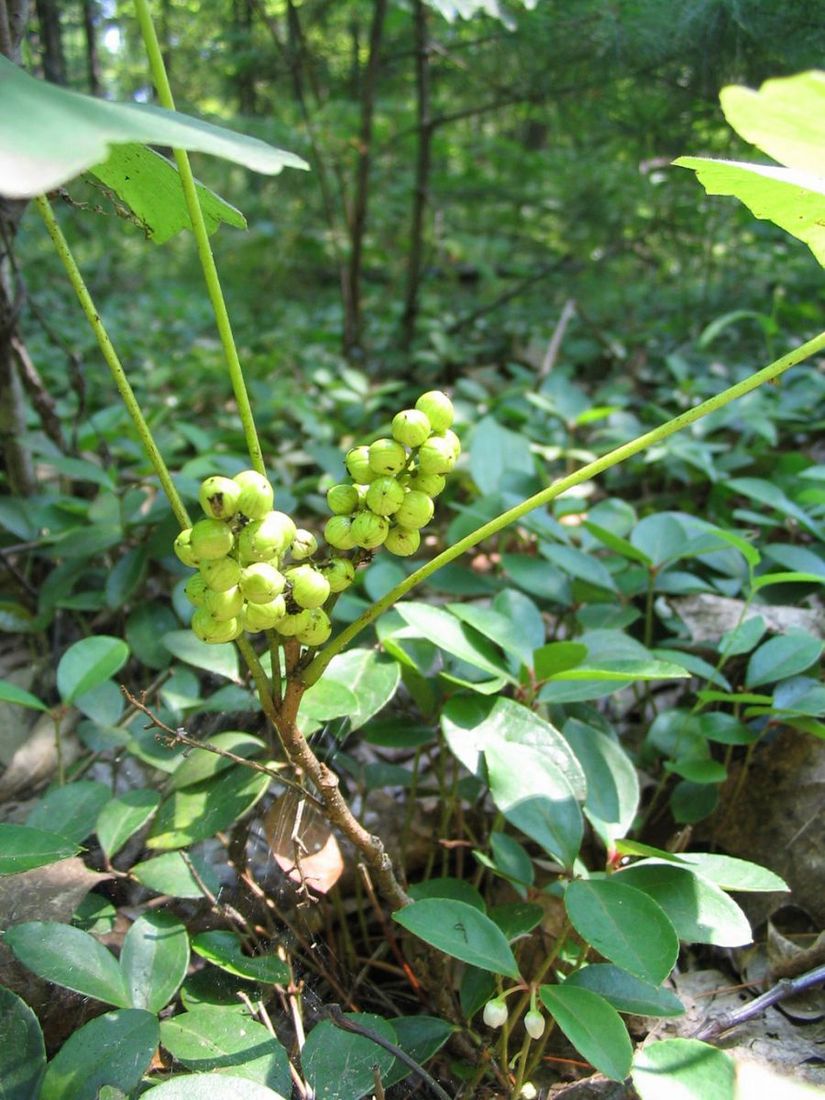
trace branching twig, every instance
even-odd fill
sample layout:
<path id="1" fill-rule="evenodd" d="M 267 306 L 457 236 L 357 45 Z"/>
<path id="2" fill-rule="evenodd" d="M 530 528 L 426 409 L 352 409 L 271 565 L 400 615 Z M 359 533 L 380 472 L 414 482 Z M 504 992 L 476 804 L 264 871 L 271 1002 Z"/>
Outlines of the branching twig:
<path id="1" fill-rule="evenodd" d="M 792 996 L 825 982 L 825 964 L 793 979 L 782 978 L 772 988 L 753 1000 L 705 1024 L 695 1032 L 693 1037 L 700 1040 L 711 1041 L 723 1033 L 740 1024 L 759 1015 L 767 1008 Z"/>

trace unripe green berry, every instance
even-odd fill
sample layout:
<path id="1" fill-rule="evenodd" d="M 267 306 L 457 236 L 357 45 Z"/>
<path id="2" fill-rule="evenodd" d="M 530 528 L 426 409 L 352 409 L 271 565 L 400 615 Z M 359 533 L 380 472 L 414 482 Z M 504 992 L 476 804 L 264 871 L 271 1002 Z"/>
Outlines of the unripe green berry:
<path id="1" fill-rule="evenodd" d="M 279 625 L 286 615 L 286 603 L 283 595 L 278 595 L 266 603 L 247 603 L 243 610 L 242 619 L 245 629 L 252 633 L 256 633 L 262 630 L 271 629 Z"/>
<path id="2" fill-rule="evenodd" d="M 296 531 L 294 523 L 287 514 L 273 510 L 261 519 L 249 523 L 240 533 L 238 543 L 240 559 L 244 563 L 268 561 L 285 551 L 293 541 Z"/>
<path id="3" fill-rule="evenodd" d="M 424 474 L 447 474 L 454 468 L 457 459 L 452 442 L 438 435 L 433 435 L 418 449 L 418 461 L 420 471 Z"/>
<path id="4" fill-rule="evenodd" d="M 204 598 L 204 605 L 216 621 L 223 622 L 235 618 L 240 614 L 244 601 L 240 587 L 236 586 L 225 591 L 214 591 L 207 588 Z"/>
<path id="5" fill-rule="evenodd" d="M 397 509 L 393 518 L 401 527 L 418 529 L 424 526 L 433 518 L 434 506 L 430 497 L 421 491 L 409 489 L 401 506 Z"/>
<path id="6" fill-rule="evenodd" d="M 296 604 L 301 608 L 312 609 L 321 607 L 326 601 L 330 593 L 330 584 L 323 574 L 309 565 L 302 565 L 292 569 L 288 570 L 286 576 L 292 587 L 291 595 Z"/>
<path id="7" fill-rule="evenodd" d="M 429 420 L 425 413 L 417 409 L 409 409 L 398 413 L 393 419 L 392 426 L 392 437 L 401 444 L 413 448 L 420 446 L 429 436 L 433 430 Z"/>
<path id="8" fill-rule="evenodd" d="M 434 431 L 440 432 L 450 428 L 454 418 L 454 409 L 450 398 L 441 391 L 430 391 L 420 396 L 416 402 L 415 408 L 426 415 Z"/>
<path id="9" fill-rule="evenodd" d="M 274 502 L 274 491 L 266 477 L 254 470 L 245 470 L 236 475 L 233 480 L 239 486 L 240 492 L 237 504 L 237 510 L 245 516 L 253 520 L 259 520 L 272 510 Z"/>
<path id="10" fill-rule="evenodd" d="M 296 561 L 302 561 L 310 557 L 316 552 L 318 545 L 316 536 L 312 533 L 304 529 L 297 529 L 295 537 L 291 545 L 290 550 L 291 557 Z"/>
<path id="11" fill-rule="evenodd" d="M 386 516 L 396 512 L 404 501 L 405 495 L 404 489 L 394 477 L 382 476 L 376 478 L 369 487 L 366 494 L 366 503 L 370 510 L 377 515 Z"/>
<path id="12" fill-rule="evenodd" d="M 461 453 L 461 443 L 456 433 L 448 429 L 443 432 L 438 434 L 438 436 L 450 444 L 454 455 L 457 460 Z"/>
<path id="13" fill-rule="evenodd" d="M 385 540 L 389 531 L 389 523 L 384 517 L 376 515 L 367 509 L 357 514 L 352 523 L 352 535 L 357 545 L 365 549 L 374 549 L 381 545 Z"/>
<path id="14" fill-rule="evenodd" d="M 209 517 L 226 521 L 230 520 L 236 513 L 238 509 L 238 502 L 241 496 L 241 487 L 233 480 L 226 477 L 216 475 L 208 478 L 201 484 L 199 495 L 199 502 L 203 510 Z"/>
<path id="15" fill-rule="evenodd" d="M 176 555 L 183 564 L 190 567 L 197 567 L 199 563 L 191 545 L 192 528 L 188 528 L 181 531 L 176 537 L 173 548 Z"/>
<path id="16" fill-rule="evenodd" d="M 355 511 L 359 504 L 359 494 L 353 485 L 342 483 L 332 486 L 327 492 L 327 503 L 331 512 L 337 515 L 348 515 Z"/>
<path id="17" fill-rule="evenodd" d="M 321 569 L 329 584 L 331 593 L 337 593 L 343 591 L 353 583 L 355 576 L 355 569 L 353 563 L 347 558 L 336 557 L 332 559 Z"/>
<path id="18" fill-rule="evenodd" d="M 184 587 L 184 592 L 191 604 L 195 607 L 204 607 L 205 595 L 207 589 L 205 580 L 199 572 L 191 576 Z"/>
<path id="19" fill-rule="evenodd" d="M 370 449 L 366 446 L 358 446 L 348 451 L 345 460 L 346 467 L 354 482 L 361 484 L 368 484 L 377 476 L 370 466 Z"/>
<path id="20" fill-rule="evenodd" d="M 395 475 L 403 469 L 407 461 L 407 453 L 404 447 L 394 439 L 381 438 L 372 443 L 369 448 L 369 466 L 375 475 Z"/>
<path id="21" fill-rule="evenodd" d="M 352 517 L 343 515 L 334 515 L 324 526 L 324 537 L 327 543 L 335 549 L 348 550 L 355 548 L 357 544 L 352 532 Z"/>
<path id="22" fill-rule="evenodd" d="M 278 622 L 277 627 L 278 633 L 284 636 L 289 637 L 294 636 L 309 626 L 311 619 L 311 610 L 302 609 L 297 613 L 287 614 Z"/>
<path id="23" fill-rule="evenodd" d="M 225 523 L 216 519 L 203 519 L 194 525 L 191 531 L 190 543 L 193 554 L 201 562 L 225 558 L 233 548 L 234 536 L 230 527 Z"/>
<path id="24" fill-rule="evenodd" d="M 296 634 L 296 640 L 306 646 L 315 647 L 323 644 L 329 637 L 331 633 L 331 623 L 327 614 L 320 607 L 310 611 L 310 620 L 307 626 Z"/>
<path id="25" fill-rule="evenodd" d="M 217 621 L 205 607 L 196 609 L 192 619 L 191 628 L 198 638 L 203 641 L 212 644 L 219 644 L 231 641 L 238 636 L 240 625 L 239 621 L 234 618 L 223 621 Z"/>
<path id="26" fill-rule="evenodd" d="M 416 552 L 420 545 L 420 532 L 415 529 L 410 529 L 398 526 L 392 526 L 383 545 L 390 552 L 398 556 L 409 556 Z"/>
<path id="27" fill-rule="evenodd" d="M 431 498 L 435 498 L 442 492 L 446 485 L 446 480 L 443 476 L 436 474 L 425 474 L 418 470 L 409 481 L 409 488 L 424 493 Z"/>
<path id="28" fill-rule="evenodd" d="M 209 589 L 216 592 L 223 592 L 237 585 L 241 575 L 241 566 L 234 558 L 226 557 L 203 562 L 200 567 L 200 573 Z"/>
<path id="29" fill-rule="evenodd" d="M 239 584 L 244 597 L 253 604 L 265 604 L 272 600 L 283 592 L 286 582 L 284 576 L 271 565 L 265 562 L 258 562 L 249 565 L 242 569 Z"/>

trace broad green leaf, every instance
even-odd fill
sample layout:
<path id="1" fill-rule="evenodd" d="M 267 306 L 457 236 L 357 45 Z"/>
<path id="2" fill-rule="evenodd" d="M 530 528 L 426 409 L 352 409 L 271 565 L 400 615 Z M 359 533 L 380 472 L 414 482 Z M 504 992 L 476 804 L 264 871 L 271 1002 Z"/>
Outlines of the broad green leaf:
<path id="1" fill-rule="evenodd" d="M 171 788 L 176 790 L 199 783 L 227 770 L 232 764 L 232 760 L 206 749 L 194 749 L 181 763 L 172 775 Z M 206 739 L 206 743 L 246 759 L 260 754 L 265 748 L 264 742 L 259 738 L 242 731 L 227 730 L 212 735 Z"/>
<path id="2" fill-rule="evenodd" d="M 670 991 L 643 981 L 621 968 L 609 963 L 598 963 L 586 966 L 570 975 L 565 982 L 565 986 L 576 986 L 588 989 L 606 999 L 618 1012 L 651 1017 L 671 1017 L 684 1014 L 685 1008 L 676 996 Z"/>
<path id="3" fill-rule="evenodd" d="M 411 884 L 408 890 L 409 896 L 418 901 L 427 898 L 447 898 L 464 902 L 482 913 L 486 912 L 486 906 L 483 898 L 477 888 L 465 880 L 448 877 L 428 879 L 419 883 Z"/>
<path id="4" fill-rule="evenodd" d="M 678 782 L 670 794 L 670 811 L 675 821 L 680 824 L 692 824 L 704 820 L 716 809 L 719 801 L 719 785 L 714 783 L 696 783 L 683 779 Z"/>
<path id="5" fill-rule="evenodd" d="M 49 1064 L 38 1100 L 96 1100 L 103 1086 L 110 1085 L 131 1093 L 139 1084 L 156 1050 L 159 1039 L 158 1021 L 152 1013 L 136 1009 L 125 1009 L 107 1013 L 91 1021 L 72 1034 Z"/>
<path id="6" fill-rule="evenodd" d="M 714 1047 L 698 1040 L 676 1038 L 653 1043 L 639 1049 L 634 1059 L 632 1071 L 632 1082 L 642 1100 L 731 1100 L 735 1099 L 735 1074 L 734 1063 L 728 1055 Z"/>
<path id="7" fill-rule="evenodd" d="M 525 639 L 519 623 L 491 608 L 469 603 L 452 603 L 447 605 L 449 611 L 459 619 L 501 647 L 505 652 L 513 654 L 522 664 L 530 667 L 532 662 L 532 649 Z"/>
<path id="8" fill-rule="evenodd" d="M 443 953 L 479 968 L 516 979 L 519 975 L 518 966 L 505 936 L 493 921 L 475 908 L 461 901 L 441 898 L 429 898 L 414 903 L 394 913 L 393 918 L 406 929 Z"/>
<path id="9" fill-rule="evenodd" d="M 106 579 L 105 588 L 106 604 L 111 609 L 120 608 L 130 599 L 144 579 L 147 562 L 147 555 L 144 547 L 135 547 L 122 556 L 108 574 Z"/>
<path id="10" fill-rule="evenodd" d="M 335 656 L 325 670 L 323 681 L 334 681 L 344 684 L 355 697 L 355 705 L 348 713 L 350 730 L 359 729 L 393 698 L 400 682 L 400 669 L 398 662 L 375 650 L 362 648 L 349 650 Z"/>
<path id="11" fill-rule="evenodd" d="M 39 1022 L 31 1008 L 13 992 L 0 986 L 0 1082 L 0 1097 L 4 1100 L 30 1100 L 37 1095 L 37 1084 L 46 1065 L 45 1045 Z"/>
<path id="12" fill-rule="evenodd" d="M 15 925 L 5 933 L 3 941 L 20 961 L 40 977 L 86 996 L 122 1007 L 129 1007 L 130 1000 L 117 962 L 113 955 L 91 935 L 77 928 L 62 923 L 32 921 Z"/>
<path id="13" fill-rule="evenodd" d="M 156 145 L 202 152 L 227 158 L 263 174 L 276 174 L 284 167 L 307 168 L 300 158 L 259 141 L 163 108 L 133 103 L 119 104 L 86 96 L 46 82 L 36 80 L 5 58 L 0 57 L 0 93 L 4 106 L 0 126 L 0 193 L 13 198 L 29 198 L 55 189 L 87 169 L 106 161 L 111 145 L 134 143 Z"/>
<path id="14" fill-rule="evenodd" d="M 627 540 L 591 521 L 585 521 L 583 525 L 592 535 L 606 546 L 622 556 L 645 566 L 653 564 L 648 555 Z"/>
<path id="15" fill-rule="evenodd" d="M 315 1100 L 355 1100 L 366 1095 L 372 1095 L 375 1085 L 374 1067 L 378 1067 L 382 1078 L 389 1073 L 395 1062 L 394 1055 L 365 1037 L 338 1028 L 329 1020 L 323 1020 L 310 1031 L 302 1050 L 301 1061 L 305 1078 L 314 1091 Z M 389 1022 L 376 1015 L 346 1013 L 346 1017 L 374 1030 L 391 1042 L 396 1043 L 395 1031 Z"/>
<path id="16" fill-rule="evenodd" d="M 122 668 L 129 656 L 129 648 L 123 640 L 105 635 L 99 635 L 79 640 L 68 648 L 61 658 L 57 668 L 57 684 L 60 695 L 64 702 L 69 703 L 116 674 Z M 0 67 L 0 87 L 2 87 L 2 67 Z"/>
<path id="17" fill-rule="evenodd" d="M 118 196 L 134 213 L 150 239 L 160 245 L 183 229 L 191 228 L 191 221 L 176 166 L 153 150 L 138 144 L 120 144 L 111 146 L 107 160 L 90 168 L 90 173 Z M 196 180 L 196 189 L 208 234 L 213 233 L 222 222 L 244 230 L 248 226 L 243 214 Z"/>
<path id="18" fill-rule="evenodd" d="M 285 1100 L 284 1095 L 264 1086 L 234 1075 L 206 1073 L 189 1075 L 172 1079 L 150 1089 L 145 1095 L 155 1094 L 152 1100 Z"/>
<path id="19" fill-rule="evenodd" d="M 798 571 L 788 571 L 762 574 L 753 580 L 752 590 L 755 594 L 767 587 L 792 583 L 819 584 L 825 584 L 825 578 L 819 573 L 814 573 Z"/>
<path id="20" fill-rule="evenodd" d="M 542 681 L 556 676 L 561 673 L 580 665 L 588 655 L 587 647 L 578 642 L 553 642 L 546 644 L 535 650 L 532 664 L 537 680 Z"/>
<path id="21" fill-rule="evenodd" d="M 201 1007 L 206 1007 L 227 1009 L 239 1014 L 248 1015 L 248 1008 L 238 994 L 243 993 L 253 1002 L 261 998 L 263 991 L 260 983 L 240 978 L 212 965 L 206 965 L 188 976 L 180 990 L 180 997 L 183 1007 L 188 1011 Z"/>
<path id="22" fill-rule="evenodd" d="M 509 943 L 528 934 L 539 924 L 544 916 L 545 912 L 542 906 L 534 903 L 526 902 L 510 902 L 491 907 L 488 912 L 489 917 L 495 922 L 502 931 Z"/>
<path id="23" fill-rule="evenodd" d="M 660 567 L 666 563 L 678 560 L 686 549 L 687 542 L 684 530 L 675 517 L 667 513 L 655 513 L 640 520 L 631 533 L 630 541 L 632 546 L 642 553 L 654 566 Z"/>
<path id="24" fill-rule="evenodd" d="M 94 935 L 102 935 L 112 933 L 117 917 L 117 911 L 114 905 L 101 895 L 90 891 L 82 900 L 75 910 L 71 922 L 75 926 Z"/>
<path id="25" fill-rule="evenodd" d="M 645 981 L 657 986 L 669 974 L 678 957 L 679 941 L 673 926 L 663 909 L 644 892 L 611 877 L 607 879 L 573 880 L 565 892 L 565 904 L 569 918 L 574 928 L 606 958 Z"/>
<path id="26" fill-rule="evenodd" d="M 586 810 L 604 824 L 612 838 L 624 835 L 631 826 L 638 808 L 640 794 L 637 774 L 634 765 L 620 744 L 600 731 L 576 719 L 569 719 L 563 729 L 563 733 L 585 771 L 587 786 Z"/>
<path id="27" fill-rule="evenodd" d="M 752 688 L 771 683 L 797 675 L 810 667 L 821 657 L 825 644 L 820 639 L 801 631 L 789 631 L 788 633 L 772 637 L 762 644 L 750 657 L 746 674 L 746 687 Z"/>
<path id="28" fill-rule="evenodd" d="M 533 862 L 523 846 L 514 838 L 505 833 L 498 831 L 493 831 L 488 838 L 493 856 L 493 864 L 497 872 L 506 877 L 515 884 L 532 885 L 535 877 L 535 870 Z"/>
<path id="29" fill-rule="evenodd" d="M 444 1044 L 453 1032 L 453 1025 L 438 1017 L 420 1015 L 422 1016 L 392 1017 L 391 1025 L 396 1035 L 396 1044 L 421 1065 L 425 1065 Z M 386 1088 L 406 1078 L 412 1071 L 406 1064 L 396 1059 L 394 1066 L 385 1077 L 383 1083 Z"/>
<path id="30" fill-rule="evenodd" d="M 665 761 L 665 770 L 696 784 L 717 784 L 725 781 L 727 774 L 727 770 L 721 762 L 711 759 L 703 760 L 686 760 L 671 762 Z"/>
<path id="31" fill-rule="evenodd" d="M 160 804 L 161 797 L 160 792 L 146 788 L 139 788 L 128 791 L 109 800 L 101 809 L 97 818 L 96 831 L 101 847 L 110 860 L 124 845 L 149 819 Z"/>
<path id="32" fill-rule="evenodd" d="M 188 630 L 177 630 L 163 635 L 162 642 L 169 652 L 185 663 L 231 680 L 240 682 L 237 651 L 232 644 L 219 644 L 215 645 L 204 643 Z"/>
<path id="33" fill-rule="evenodd" d="M 172 1000 L 186 974 L 189 961 L 189 944 L 185 925 L 171 914 L 162 912 L 146 912 L 133 923 L 125 937 L 120 957 L 120 966 L 132 1006 L 158 1013 Z"/>
<path id="34" fill-rule="evenodd" d="M 176 630 L 178 623 L 177 615 L 166 605 L 157 601 L 139 604 L 127 617 L 125 629 L 125 638 L 132 652 L 141 663 L 157 670 L 167 668 L 172 660 L 172 654 L 162 641 L 165 635 Z"/>
<path id="35" fill-rule="evenodd" d="M 513 432 L 503 427 L 493 416 L 487 416 L 479 420 L 473 431 L 470 450 L 470 470 L 474 480 L 482 494 L 489 495 L 498 491 L 505 476 L 515 472 L 530 475 L 535 474 L 536 465 L 528 441 L 525 436 Z"/>
<path id="36" fill-rule="evenodd" d="M 78 844 L 93 833 L 100 810 L 111 797 L 111 790 L 102 783 L 86 780 L 78 780 L 48 791 L 29 814 L 26 823 L 28 827 L 52 831 Z"/>
<path id="37" fill-rule="evenodd" d="M 643 891 L 663 909 L 681 940 L 692 943 L 707 943 L 726 947 L 739 946 L 752 942 L 752 933 L 747 919 L 739 906 L 716 885 L 691 868 L 662 863 L 644 861 L 617 872 L 612 881 L 628 884 L 635 889 Z"/>
<path id="38" fill-rule="evenodd" d="M 491 795 L 497 807 L 512 824 L 543 847 L 545 851 L 567 867 L 571 867 L 579 852 L 583 834 L 582 817 L 576 798 L 564 774 L 538 750 L 528 746 L 494 740 L 484 751 Z"/>
<path id="39" fill-rule="evenodd" d="M 546 560 L 523 554 L 512 554 L 504 553 L 502 557 L 502 564 L 508 578 L 517 586 L 535 598 L 542 599 L 568 606 L 571 601 L 571 587 L 569 577 Z"/>
<path id="40" fill-rule="evenodd" d="M 136 880 L 151 890 L 174 897 L 200 899 L 204 897 L 203 889 L 180 852 L 171 851 L 140 863 L 131 869 Z M 190 858 L 197 875 L 212 894 L 216 896 L 220 889 L 220 880 L 212 867 L 205 862 L 201 856 L 194 854 Z"/>
<path id="41" fill-rule="evenodd" d="M 627 1076 L 632 1062 L 633 1050 L 626 1028 L 617 1012 L 603 997 L 590 990 L 565 983 L 561 986 L 541 985 L 540 990 L 541 1000 L 577 1051 L 599 1071 L 612 1080 L 621 1081 Z"/>
<path id="42" fill-rule="evenodd" d="M 14 874 L 56 862 L 74 856 L 79 849 L 77 844 L 60 835 L 22 825 L 0 823 L 0 875 Z"/>
<path id="43" fill-rule="evenodd" d="M 536 750 L 565 776 L 577 800 L 584 800 L 586 793 L 586 782 L 582 768 L 564 737 L 557 729 L 523 705 L 502 696 L 494 700 L 455 696 L 443 707 L 441 725 L 450 750 L 471 773 L 480 775 L 480 755 L 495 742 L 523 745 Z"/>
<path id="44" fill-rule="evenodd" d="M 308 689 L 301 699 L 299 710 L 299 716 L 301 720 L 315 722 L 325 722 L 329 720 L 346 716 L 357 708 L 357 699 L 353 691 L 343 683 L 323 677 Z"/>
<path id="45" fill-rule="evenodd" d="M 263 1025 L 230 1009 L 202 1006 L 160 1022 L 161 1045 L 182 1065 L 197 1072 L 210 1072 L 218 1076 L 226 1074 L 267 1086 L 284 1095 L 291 1094 L 291 1080 L 287 1052 Z"/>
<path id="46" fill-rule="evenodd" d="M 213 931 L 199 934 L 192 939 L 192 948 L 195 953 L 217 966 L 236 976 L 266 983 L 282 983 L 289 980 L 289 969 L 286 963 L 275 954 L 260 955 L 251 957 L 244 954 L 239 936 L 227 931 Z"/>
<path id="47" fill-rule="evenodd" d="M 685 668 L 672 662 L 649 658 L 639 660 L 630 658 L 621 658 L 614 661 L 603 661 L 598 667 L 580 666 L 555 673 L 553 678 L 555 682 L 568 681 L 605 681 L 614 682 L 643 681 L 676 678 L 689 678 L 690 674 Z"/>
<path id="48" fill-rule="evenodd" d="M 817 70 L 765 81 L 758 91 L 739 86 L 729 86 L 722 89 L 720 99 L 723 111 L 728 122 L 741 136 L 780 163 L 825 178 L 825 126 L 822 121 L 825 108 L 825 74 Z"/>
<path id="49" fill-rule="evenodd" d="M 160 806 L 146 842 L 147 847 L 155 849 L 180 848 L 212 836 L 217 832 L 230 826 L 248 811 L 265 794 L 270 782 L 269 776 L 234 764 L 229 770 L 196 784 L 171 793 Z"/>
<path id="50" fill-rule="evenodd" d="M 733 491 L 744 495 L 760 504 L 764 504 L 783 515 L 792 517 L 803 527 L 820 538 L 820 530 L 807 514 L 785 495 L 778 486 L 772 482 L 764 479 L 752 477 L 730 478 L 725 484 Z M 825 181 L 821 181 L 824 187 Z"/>
<path id="51" fill-rule="evenodd" d="M 541 554 L 571 576 L 599 588 L 612 592 L 616 592 L 616 583 L 602 562 L 597 558 L 572 547 L 542 543 Z"/>
<path id="52" fill-rule="evenodd" d="M 422 603 L 407 602 L 397 605 L 396 609 L 403 619 L 422 637 L 429 639 L 442 649 L 463 661 L 494 676 L 502 676 L 514 683 L 506 664 L 491 642 L 472 628 L 462 623 L 453 615 L 442 608 Z"/>
<path id="53" fill-rule="evenodd" d="M 15 704 L 48 713 L 49 707 L 33 694 L 8 681 L 0 680 L 0 702 Z"/>
<path id="54" fill-rule="evenodd" d="M 786 891 L 790 889 L 783 879 L 769 870 L 750 862 L 725 855 L 709 853 L 689 853 L 681 852 L 678 857 L 678 861 L 690 864 L 705 879 L 713 882 L 722 889 L 745 892 L 763 892 Z"/>

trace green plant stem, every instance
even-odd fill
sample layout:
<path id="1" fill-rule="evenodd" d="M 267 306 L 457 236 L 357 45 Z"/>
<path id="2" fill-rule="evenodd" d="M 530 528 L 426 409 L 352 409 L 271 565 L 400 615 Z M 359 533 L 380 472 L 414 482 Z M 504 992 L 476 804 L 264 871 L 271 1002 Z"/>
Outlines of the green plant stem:
<path id="1" fill-rule="evenodd" d="M 406 594 L 437 571 L 536 508 L 547 504 L 565 492 L 660 442 L 697 421 L 780 376 L 792 367 L 825 348 L 825 330 L 816 336 L 749 377 L 650 431 L 616 448 L 516 505 L 479 527 L 411 574 L 368 608 L 362 615 L 342 631 L 312 660 L 303 673 L 303 683 L 310 685 L 317 681 L 333 657 L 347 646 L 357 635 Z"/>
<path id="2" fill-rule="evenodd" d="M 176 148 L 173 152 L 191 222 L 200 261 L 226 359 L 231 382 L 244 432 L 247 447 L 254 469 L 266 477 L 266 470 L 228 312 L 216 266 L 187 153 Z M 135 0 L 135 9 L 159 101 L 164 108 L 174 110 L 175 106 L 160 47 L 147 0 Z"/>
<path id="3" fill-rule="evenodd" d="M 514 1086 L 512 1092 L 512 1096 L 517 1099 L 520 1095 L 524 1084 L 528 1057 L 532 1041 L 531 1036 L 525 1032 L 525 1037 L 518 1058 L 518 1068 Z"/>
<path id="4" fill-rule="evenodd" d="M 132 420 L 143 447 L 161 483 L 177 520 L 182 529 L 190 527 L 191 522 L 186 509 L 172 481 L 171 476 L 158 448 L 102 320 L 55 216 L 50 204 L 45 196 L 35 198 L 35 204 L 44 222 L 80 304 L 92 328 L 120 395 Z"/>

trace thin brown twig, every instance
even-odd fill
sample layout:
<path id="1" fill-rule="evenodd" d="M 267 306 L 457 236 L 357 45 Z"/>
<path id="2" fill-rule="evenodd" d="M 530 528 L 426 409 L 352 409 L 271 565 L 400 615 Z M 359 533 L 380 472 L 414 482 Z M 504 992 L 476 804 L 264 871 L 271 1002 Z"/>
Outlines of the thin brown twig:
<path id="1" fill-rule="evenodd" d="M 694 1033 L 694 1038 L 705 1041 L 711 1041 L 732 1028 L 761 1014 L 765 1009 L 790 997 L 825 982 L 825 964 L 794 979 L 785 978 L 781 979 L 769 990 L 749 1002 L 706 1023 Z"/>

